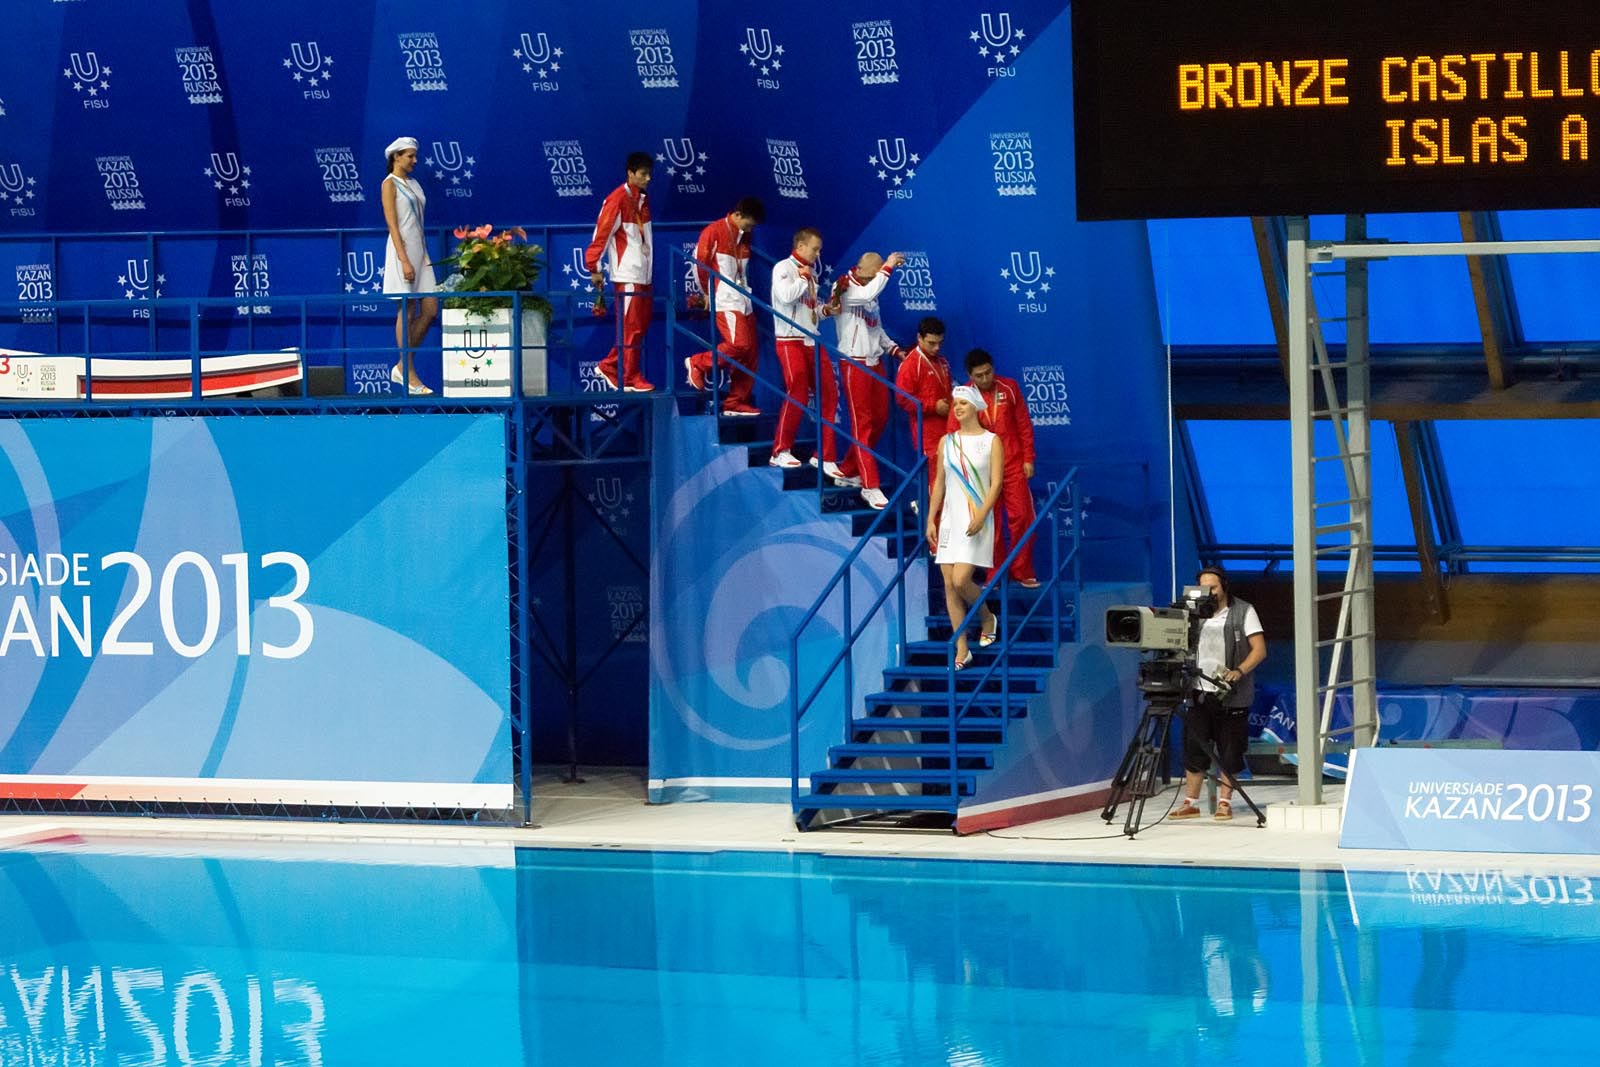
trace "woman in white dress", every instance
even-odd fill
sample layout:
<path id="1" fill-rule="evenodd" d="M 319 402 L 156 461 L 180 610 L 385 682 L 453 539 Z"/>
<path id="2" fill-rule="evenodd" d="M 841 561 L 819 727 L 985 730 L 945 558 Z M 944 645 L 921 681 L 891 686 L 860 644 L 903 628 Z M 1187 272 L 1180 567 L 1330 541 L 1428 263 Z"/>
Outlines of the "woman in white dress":
<path id="1" fill-rule="evenodd" d="M 944 437 L 939 445 L 937 476 L 930 496 L 927 535 L 943 575 L 947 611 L 957 638 L 955 669 L 965 669 L 974 658 L 960 624 L 982 591 L 973 578 L 975 567 L 993 568 L 995 525 L 993 512 L 1001 492 L 1004 456 L 1001 439 L 978 423 L 978 413 L 987 407 L 981 392 L 969 386 L 957 386 L 952 392 L 951 411 L 960 428 Z M 980 618 L 980 644 L 987 646 L 995 642 L 997 621 L 994 613 L 984 606 Z"/>
<path id="2" fill-rule="evenodd" d="M 411 395 L 429 395 L 432 391 L 419 380 L 411 354 L 421 343 L 438 315 L 438 298 L 429 296 L 414 300 L 405 297 L 437 291 L 434 270 L 427 250 L 424 229 L 426 198 L 421 186 L 411 175 L 417 163 L 418 142 L 409 136 L 396 139 L 385 150 L 389 170 L 382 184 L 381 200 L 388 231 L 385 259 L 384 293 L 403 294 L 396 324 L 396 340 L 402 357 L 391 370 L 390 379 L 395 385 L 406 384 Z"/>

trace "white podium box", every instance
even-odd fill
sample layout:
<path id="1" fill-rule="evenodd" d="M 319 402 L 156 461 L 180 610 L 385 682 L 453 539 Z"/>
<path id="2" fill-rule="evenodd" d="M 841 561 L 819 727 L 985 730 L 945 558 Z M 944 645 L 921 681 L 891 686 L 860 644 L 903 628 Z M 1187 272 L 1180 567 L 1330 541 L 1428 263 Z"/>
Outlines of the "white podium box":
<path id="1" fill-rule="evenodd" d="M 443 352 L 443 395 L 447 397 L 507 397 L 511 396 L 512 351 L 512 313 L 510 308 L 497 309 L 486 318 L 461 309 L 445 308 L 442 314 Z M 541 311 L 524 309 L 521 316 L 522 342 L 522 395 L 536 396 L 548 394 L 547 355 L 547 319 Z"/>

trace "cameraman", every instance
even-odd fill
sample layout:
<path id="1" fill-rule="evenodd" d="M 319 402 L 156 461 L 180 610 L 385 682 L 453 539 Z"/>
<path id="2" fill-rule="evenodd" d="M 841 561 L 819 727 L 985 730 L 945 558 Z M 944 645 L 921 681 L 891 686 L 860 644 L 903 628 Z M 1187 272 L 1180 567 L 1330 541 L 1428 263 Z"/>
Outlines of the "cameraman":
<path id="1" fill-rule="evenodd" d="M 1267 658 L 1264 631 L 1253 605 L 1229 595 L 1227 575 L 1218 567 L 1207 567 L 1198 572 L 1197 583 L 1216 596 L 1216 612 L 1202 623 L 1196 654 L 1200 677 L 1184 730 L 1184 795 L 1181 806 L 1168 817 L 1188 820 L 1201 814 L 1197 803 L 1203 779 L 1212 761 L 1206 742 L 1215 743 L 1221 769 L 1235 777 L 1243 770 L 1248 737 L 1248 712 L 1254 696 L 1253 671 Z M 1221 822 L 1231 819 L 1232 786 L 1225 779 L 1219 785 L 1219 798 L 1215 818 Z"/>

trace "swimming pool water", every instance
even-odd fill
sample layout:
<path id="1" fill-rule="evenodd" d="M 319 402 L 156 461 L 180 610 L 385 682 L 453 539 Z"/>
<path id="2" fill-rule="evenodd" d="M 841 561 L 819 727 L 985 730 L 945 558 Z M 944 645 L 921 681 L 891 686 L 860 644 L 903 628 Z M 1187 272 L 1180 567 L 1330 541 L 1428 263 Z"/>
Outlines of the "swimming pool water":
<path id="1" fill-rule="evenodd" d="M 663 853 L 395 845 L 208 843 L 189 851 L 122 840 L 75 840 L 0 853 L 0 1065 L 226 1065 L 773 1064 L 1019 1064 L 1119 1062 L 1420 1063 L 1588 1063 L 1600 1043 L 1594 976 L 1600 973 L 1599 879 L 1470 868 L 1358 872 L 1084 866 L 752 853 Z"/>

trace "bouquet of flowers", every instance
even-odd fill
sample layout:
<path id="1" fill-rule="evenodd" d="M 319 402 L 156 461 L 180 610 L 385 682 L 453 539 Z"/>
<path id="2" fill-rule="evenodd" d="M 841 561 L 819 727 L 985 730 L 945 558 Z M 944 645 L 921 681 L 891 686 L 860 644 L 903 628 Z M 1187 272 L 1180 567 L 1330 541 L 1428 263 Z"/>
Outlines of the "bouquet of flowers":
<path id="1" fill-rule="evenodd" d="M 507 291 L 530 292 L 542 269 L 542 247 L 527 242 L 526 232 L 519 226 L 495 234 L 493 226 L 484 225 L 476 228 L 458 227 L 453 232 L 459 243 L 454 254 L 442 261 L 455 269 L 450 290 L 458 294 L 446 298 L 446 307 L 466 309 L 471 315 L 487 318 L 494 310 L 512 306 L 510 297 L 481 297 L 464 295 L 469 293 Z M 551 303 L 540 293 L 522 297 L 521 305 L 524 310 L 538 310 L 551 317 Z"/>

